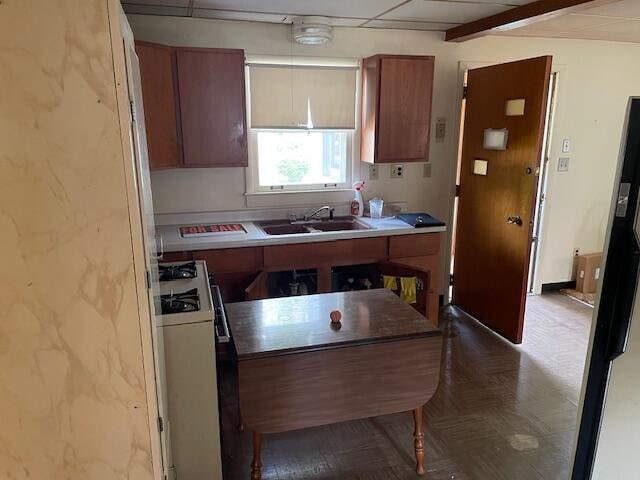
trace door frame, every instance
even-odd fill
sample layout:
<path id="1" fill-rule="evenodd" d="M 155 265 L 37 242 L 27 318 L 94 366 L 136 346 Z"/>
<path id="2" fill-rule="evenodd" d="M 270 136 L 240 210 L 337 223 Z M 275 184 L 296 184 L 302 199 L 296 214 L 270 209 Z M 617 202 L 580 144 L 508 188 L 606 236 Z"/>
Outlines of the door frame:
<path id="1" fill-rule="evenodd" d="M 527 294 L 531 294 L 540 293 L 540 288 L 537 288 L 537 282 L 538 278 L 542 236 L 544 229 L 544 214 L 547 203 L 548 193 L 547 187 L 549 171 L 551 164 L 551 147 L 553 136 L 553 131 L 555 116 L 555 109 L 558 92 L 558 85 L 559 73 L 552 69 L 547 104 L 547 109 L 544 134 L 543 139 L 543 154 L 540 163 L 539 177 L 534 209 L 534 223 L 532 237 L 532 244 L 530 253 L 529 268 L 527 283 Z"/>
<path id="2" fill-rule="evenodd" d="M 453 272 L 455 241 L 455 234 L 457 226 L 457 186 L 459 183 L 459 175 L 461 162 L 462 140 L 463 130 L 464 89 L 466 85 L 466 74 L 470 69 L 488 66 L 496 63 L 485 61 L 467 61 L 463 60 L 458 62 L 458 68 L 456 94 L 456 108 L 454 128 L 454 137 L 456 140 L 456 145 L 455 149 L 456 161 L 451 163 L 450 170 L 450 176 L 453 180 L 450 185 L 448 210 L 449 214 L 448 223 L 451 227 L 446 238 L 447 244 L 444 251 L 448 253 L 444 270 L 446 273 L 446 281 L 443 283 L 448 286 L 446 300 L 446 304 L 451 304 L 452 296 L 452 289 L 451 280 Z"/>

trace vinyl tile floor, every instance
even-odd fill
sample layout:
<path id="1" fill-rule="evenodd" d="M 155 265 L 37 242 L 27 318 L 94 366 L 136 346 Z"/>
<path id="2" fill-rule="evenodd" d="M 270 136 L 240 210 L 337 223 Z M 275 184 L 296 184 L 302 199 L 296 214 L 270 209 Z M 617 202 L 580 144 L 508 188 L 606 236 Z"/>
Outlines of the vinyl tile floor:
<path id="1" fill-rule="evenodd" d="M 502 339 L 455 307 L 445 307 L 441 313 L 444 344 L 441 378 L 437 392 L 424 409 L 425 451 L 426 474 L 422 477 L 415 475 L 413 451 L 413 419 L 410 412 L 264 436 L 262 454 L 263 480 L 371 480 L 396 479 L 453 480 L 551 480 L 568 478 L 577 419 L 577 408 L 593 309 L 559 293 L 528 297 L 523 344 L 516 346 Z M 236 427 L 237 413 L 236 382 L 232 370 L 226 368 L 221 386 L 222 414 L 223 467 L 225 480 L 249 480 L 252 449 L 250 432 L 239 432 Z"/>

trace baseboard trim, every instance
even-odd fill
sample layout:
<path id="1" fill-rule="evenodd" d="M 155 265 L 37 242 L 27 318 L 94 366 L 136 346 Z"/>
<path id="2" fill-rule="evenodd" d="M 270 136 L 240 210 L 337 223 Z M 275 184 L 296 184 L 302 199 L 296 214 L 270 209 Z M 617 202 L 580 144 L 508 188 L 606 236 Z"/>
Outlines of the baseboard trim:
<path id="1" fill-rule="evenodd" d="M 566 281 L 564 282 L 558 282 L 552 283 L 542 284 L 541 291 L 544 295 L 544 293 L 554 292 L 558 291 L 562 289 L 575 289 L 576 285 L 576 281 Z"/>

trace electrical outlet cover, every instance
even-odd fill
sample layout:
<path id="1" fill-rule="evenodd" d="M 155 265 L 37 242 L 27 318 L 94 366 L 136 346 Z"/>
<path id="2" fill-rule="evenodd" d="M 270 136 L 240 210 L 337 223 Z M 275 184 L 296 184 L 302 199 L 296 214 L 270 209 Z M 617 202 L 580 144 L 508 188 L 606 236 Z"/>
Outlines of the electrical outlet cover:
<path id="1" fill-rule="evenodd" d="M 395 165 L 391 165 L 391 169 L 390 170 L 391 174 L 391 178 L 402 178 L 403 176 L 404 167 L 403 164 L 393 164 Z"/>
<path id="2" fill-rule="evenodd" d="M 435 132 L 436 143 L 443 143 L 445 139 L 446 131 L 446 118 L 442 117 L 440 117 L 436 119 L 436 123 Z"/>
<path id="3" fill-rule="evenodd" d="M 427 163 L 424 165 L 423 176 L 426 178 L 430 178 L 432 174 L 432 168 L 431 163 Z"/>
<path id="4" fill-rule="evenodd" d="M 369 165 L 369 179 L 372 180 L 377 180 L 379 177 L 379 170 L 378 165 Z"/>
<path id="5" fill-rule="evenodd" d="M 567 157 L 560 157 L 558 160 L 558 169 L 557 167 L 558 172 L 565 172 L 569 170 L 569 160 L 571 160 Z"/>

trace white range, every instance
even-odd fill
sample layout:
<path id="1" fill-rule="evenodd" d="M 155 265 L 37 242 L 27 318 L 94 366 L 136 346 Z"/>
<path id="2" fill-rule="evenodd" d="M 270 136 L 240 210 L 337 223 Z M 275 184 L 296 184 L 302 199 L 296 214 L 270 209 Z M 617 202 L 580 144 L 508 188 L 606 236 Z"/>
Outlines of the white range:
<path id="1" fill-rule="evenodd" d="M 184 278 L 160 282 L 161 296 L 172 295 L 174 302 L 194 303 L 195 298 L 190 291 L 197 289 L 198 309 L 174 313 L 166 313 L 157 317 L 158 344 L 164 365 L 168 417 L 165 421 L 170 440 L 172 461 L 178 478 L 182 480 L 222 479 L 217 377 L 216 360 L 216 337 L 214 321 L 215 316 L 206 263 L 195 260 L 195 278 Z M 173 262 L 160 264 L 160 268 L 190 264 L 194 262 Z M 178 303 L 171 305 L 177 309 Z"/>

